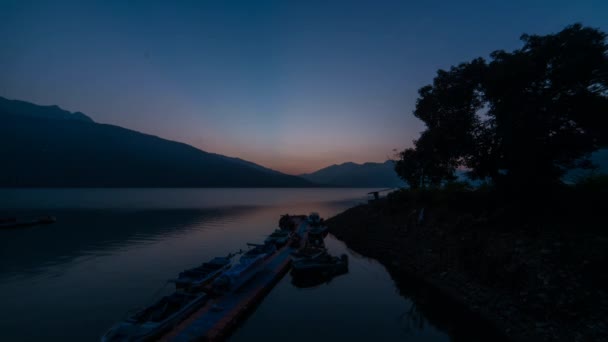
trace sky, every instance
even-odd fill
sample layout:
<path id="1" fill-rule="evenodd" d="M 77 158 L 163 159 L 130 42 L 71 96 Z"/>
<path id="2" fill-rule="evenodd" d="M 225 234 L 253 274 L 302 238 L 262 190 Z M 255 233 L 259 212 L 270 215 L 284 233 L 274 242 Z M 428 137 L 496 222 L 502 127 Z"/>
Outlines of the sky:
<path id="1" fill-rule="evenodd" d="M 45 105 L 58 105 L 66 110 L 83 112 L 95 120 L 186 143 L 206 151 L 242 158 L 286 173 L 297 174 L 344 162 L 381 162 L 393 156 L 394 152 L 410 146 L 425 127 L 412 115 L 419 87 L 431 83 L 436 71 L 480 56 L 487 57 L 496 49 L 512 50 L 521 46 L 519 35 L 554 33 L 575 22 L 608 31 L 608 1 L 405 1 L 314 1 L 133 1 L 14 1 L 0 0 L 0 96 Z"/>

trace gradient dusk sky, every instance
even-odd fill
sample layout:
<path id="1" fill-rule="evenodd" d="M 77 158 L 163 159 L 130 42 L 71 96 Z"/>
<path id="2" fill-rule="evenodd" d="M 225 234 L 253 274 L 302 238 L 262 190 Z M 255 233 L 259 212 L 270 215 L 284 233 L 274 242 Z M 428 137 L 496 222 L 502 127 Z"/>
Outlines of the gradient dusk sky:
<path id="1" fill-rule="evenodd" d="M 193 145 L 206 151 L 238 157 L 291 174 L 313 171 L 335 163 L 347 162 L 383 161 L 397 149 L 410 146 L 424 126 L 412 115 L 419 88 L 431 82 L 437 70 L 501 49 L 511 50 L 520 46 L 519 37 L 522 33 L 546 34 L 559 31 L 567 25 L 577 22 L 608 31 L 608 1 L 373 1 L 178 1 L 161 3 L 154 1 L 0 1 L 0 96 L 45 105 L 56 104 L 69 111 L 82 111 L 98 122 L 113 124 Z"/>

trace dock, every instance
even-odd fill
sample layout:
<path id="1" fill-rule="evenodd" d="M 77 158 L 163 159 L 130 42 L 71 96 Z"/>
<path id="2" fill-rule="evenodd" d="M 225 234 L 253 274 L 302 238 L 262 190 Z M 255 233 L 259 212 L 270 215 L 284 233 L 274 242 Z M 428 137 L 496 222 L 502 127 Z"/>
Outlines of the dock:
<path id="1" fill-rule="evenodd" d="M 297 249 L 293 247 L 288 243 L 266 260 L 262 266 L 262 270 L 247 283 L 235 290 L 229 292 L 211 300 L 162 337 L 160 341 L 190 341 L 194 340 L 215 341 L 225 340 L 231 333 L 263 299 L 289 270 L 291 261 L 290 254 Z M 305 244 L 308 224 L 306 220 L 299 220 L 296 232 Z"/>

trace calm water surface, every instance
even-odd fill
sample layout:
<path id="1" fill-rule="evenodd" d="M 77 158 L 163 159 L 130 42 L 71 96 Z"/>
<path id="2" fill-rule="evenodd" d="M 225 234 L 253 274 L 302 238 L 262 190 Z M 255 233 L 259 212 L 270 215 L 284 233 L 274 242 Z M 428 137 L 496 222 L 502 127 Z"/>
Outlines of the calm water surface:
<path id="1" fill-rule="evenodd" d="M 52 214 L 59 220 L 55 224 L 0 231 L 0 341 L 37 341 L 42 339 L 64 341 L 97 341 L 106 329 L 135 309 L 150 303 L 172 290 L 166 281 L 186 268 L 195 266 L 211 258 L 244 248 L 247 242 L 261 242 L 277 225 L 279 216 L 286 213 L 299 214 L 317 210 L 323 217 L 330 217 L 365 200 L 366 189 L 54 189 L 46 190 L 0 189 L 0 216 L 31 216 Z M 329 236 L 326 241 L 331 254 L 348 253 L 350 262 L 349 273 L 315 287 L 302 289 L 291 284 L 291 275 L 286 275 L 249 318 L 230 338 L 234 341 L 306 341 L 317 340 L 340 341 L 447 341 L 456 339 L 439 319 L 436 324 L 417 309 L 416 301 L 400 294 L 383 265 L 352 252 L 341 242 Z"/>

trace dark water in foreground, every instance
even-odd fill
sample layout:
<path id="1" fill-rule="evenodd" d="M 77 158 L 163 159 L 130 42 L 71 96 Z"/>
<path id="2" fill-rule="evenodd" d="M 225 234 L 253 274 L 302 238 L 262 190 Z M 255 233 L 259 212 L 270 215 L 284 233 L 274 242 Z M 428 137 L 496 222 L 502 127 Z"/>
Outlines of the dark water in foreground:
<path id="1" fill-rule="evenodd" d="M 322 217 L 329 217 L 365 200 L 366 189 L 142 189 L 0 190 L 0 216 L 13 215 L 24 216 L 53 214 L 58 220 L 56 224 L 0 231 L 0 341 L 19 341 L 58 340 L 63 341 L 96 341 L 105 330 L 131 310 L 151 302 L 172 290 L 166 281 L 185 268 L 195 266 L 211 258 L 244 248 L 247 242 L 260 242 L 276 227 L 280 214 L 318 211 Z M 292 341 L 449 341 L 455 338 L 439 328 L 416 308 L 416 301 L 400 295 L 385 268 L 376 262 L 355 254 L 331 236 L 325 240 L 332 254 L 348 253 L 351 272 L 315 287 L 302 289 L 292 285 L 290 274 L 283 278 L 250 317 L 232 336 L 233 341 L 277 341 L 285 339 Z M 431 316 L 443 314 L 435 311 Z"/>

